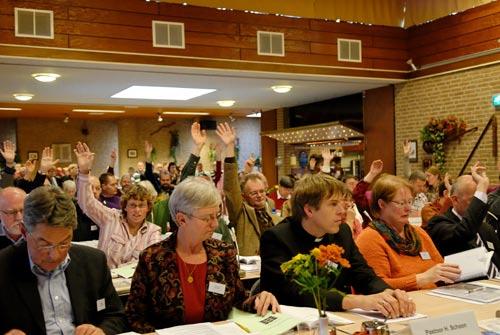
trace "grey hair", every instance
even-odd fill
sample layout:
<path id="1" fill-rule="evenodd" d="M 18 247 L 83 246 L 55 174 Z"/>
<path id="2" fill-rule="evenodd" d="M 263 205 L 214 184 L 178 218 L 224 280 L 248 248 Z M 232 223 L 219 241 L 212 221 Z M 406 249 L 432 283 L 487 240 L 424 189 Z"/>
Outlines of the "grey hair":
<path id="1" fill-rule="evenodd" d="M 46 224 L 52 227 L 59 227 L 76 229 L 77 225 L 77 216 L 75 206 L 71 198 L 62 191 L 59 187 L 53 186 L 42 186 L 35 189 L 28 194 L 24 202 L 24 216 L 23 214 L 24 226 L 31 233 L 38 224 Z"/>
<path id="2" fill-rule="evenodd" d="M 199 177 L 189 177 L 177 185 L 174 190 L 169 199 L 169 208 L 171 217 L 175 220 L 177 213 L 181 212 L 187 214 L 193 214 L 194 211 L 201 208 L 212 207 L 218 207 L 221 203 L 221 197 L 219 192 L 213 183 L 213 182 L 207 180 Z"/>
<path id="3" fill-rule="evenodd" d="M 62 187 L 63 191 L 76 191 L 76 183 L 72 180 L 68 180 L 70 179 L 63 181 Z"/>
<path id="4" fill-rule="evenodd" d="M 419 170 L 412 172 L 409 178 L 409 181 L 412 182 L 418 180 L 424 181 L 426 180 L 426 176 L 425 173 Z"/>
<path id="5" fill-rule="evenodd" d="M 158 192 L 155 189 L 152 183 L 148 180 L 141 180 L 138 184 L 142 186 L 155 198 L 158 196 Z"/>
<path id="6" fill-rule="evenodd" d="M 461 196 L 467 186 L 474 182 L 474 181 L 471 175 L 463 175 L 458 177 L 452 185 L 451 191 L 450 194 L 452 195 Z"/>

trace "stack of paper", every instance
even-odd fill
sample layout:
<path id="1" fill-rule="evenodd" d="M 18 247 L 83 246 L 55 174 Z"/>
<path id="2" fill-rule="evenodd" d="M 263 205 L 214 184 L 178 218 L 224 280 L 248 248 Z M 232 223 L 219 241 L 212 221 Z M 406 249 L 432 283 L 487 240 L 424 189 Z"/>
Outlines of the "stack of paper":
<path id="1" fill-rule="evenodd" d="M 137 263 L 135 262 L 133 263 L 127 264 L 123 266 L 113 269 L 111 269 L 111 273 L 113 278 L 121 277 L 122 278 L 126 278 L 128 279 L 133 277 Z"/>
<path id="2" fill-rule="evenodd" d="M 229 319 L 235 322 L 249 332 L 255 332 L 264 335 L 271 335 L 284 333 L 295 327 L 300 323 L 305 323 L 312 325 L 318 321 L 318 312 L 316 308 L 302 307 L 297 307 L 284 305 L 280 305 L 281 309 L 281 313 L 275 313 L 269 312 L 263 317 L 255 314 L 244 312 L 234 308 L 230 314 Z M 344 325 L 353 323 L 352 321 L 338 316 L 330 312 L 326 312 L 329 319 L 329 324 L 334 325 Z"/>
<path id="3" fill-rule="evenodd" d="M 190 335 L 194 334 L 201 335 L 249 335 L 245 331 L 232 322 L 221 322 L 219 323 L 202 323 L 186 325 L 179 326 L 156 330 L 156 334 L 163 335 Z"/>
<path id="4" fill-rule="evenodd" d="M 244 272 L 245 274 L 252 273 L 260 273 L 261 265 L 261 261 L 260 256 L 239 256 L 240 270 Z"/>
<path id="5" fill-rule="evenodd" d="M 460 283 L 451 285 L 440 287 L 431 291 L 431 293 L 448 296 L 464 300 L 468 300 L 475 301 L 481 303 L 489 303 L 494 302 L 500 300 L 500 286 L 478 283 Z"/>
<path id="6" fill-rule="evenodd" d="M 459 265 L 462 272 L 460 277 L 458 281 L 464 281 L 477 278 L 486 277 L 489 266 L 494 252 L 492 251 L 488 251 L 483 247 L 479 247 L 474 249 L 470 249 L 462 252 L 446 256 L 445 255 L 444 262 L 446 263 Z"/>

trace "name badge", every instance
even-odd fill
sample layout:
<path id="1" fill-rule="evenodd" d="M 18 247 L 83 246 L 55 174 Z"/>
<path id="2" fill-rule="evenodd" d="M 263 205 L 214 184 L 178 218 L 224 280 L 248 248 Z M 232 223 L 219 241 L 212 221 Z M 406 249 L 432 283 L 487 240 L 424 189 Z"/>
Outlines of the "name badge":
<path id="1" fill-rule="evenodd" d="M 428 252 L 427 251 L 424 251 L 420 252 L 420 255 L 423 260 L 430 260 L 431 258 Z"/>
<path id="2" fill-rule="evenodd" d="M 487 246 L 489 250 L 495 250 L 494 244 L 492 242 L 488 241 L 486 241 Z"/>
<path id="3" fill-rule="evenodd" d="M 91 231 L 95 231 L 99 228 L 95 225 L 91 225 L 90 229 Z"/>
<path id="4" fill-rule="evenodd" d="M 212 234 L 212 238 L 220 241 L 222 240 L 222 234 L 220 233 L 215 232 Z"/>
<path id="5" fill-rule="evenodd" d="M 226 287 L 226 285 L 224 284 L 213 282 L 209 282 L 209 284 L 208 291 L 212 293 L 223 295 L 224 295 Z"/>
<path id="6" fill-rule="evenodd" d="M 101 298 L 103 299 L 98 299 L 96 302 L 97 311 L 99 312 L 100 311 L 104 310 L 106 308 L 105 299 L 106 298 Z"/>

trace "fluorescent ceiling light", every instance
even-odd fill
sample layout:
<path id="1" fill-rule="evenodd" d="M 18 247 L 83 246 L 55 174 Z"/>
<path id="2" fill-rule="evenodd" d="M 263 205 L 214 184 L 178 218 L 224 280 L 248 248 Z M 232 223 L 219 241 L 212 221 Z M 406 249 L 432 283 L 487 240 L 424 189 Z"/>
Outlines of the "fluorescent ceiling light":
<path id="1" fill-rule="evenodd" d="M 88 115 L 95 116 L 103 115 L 106 113 L 100 112 L 91 112 L 89 113 L 88 114 Z"/>
<path id="2" fill-rule="evenodd" d="M 181 100 L 183 101 L 192 99 L 216 91 L 215 89 L 184 88 L 178 87 L 145 86 L 138 86 L 134 85 L 111 96 L 113 98 L 138 99 L 167 100 Z"/>
<path id="3" fill-rule="evenodd" d="M 38 81 L 43 82 L 52 82 L 59 78 L 60 76 L 59 74 L 53 73 L 34 73 L 33 72 L 32 77 Z"/>
<path id="4" fill-rule="evenodd" d="M 235 101 L 233 100 L 219 100 L 221 101 L 217 101 L 217 104 L 222 107 L 230 107 L 234 105 L 235 103 Z"/>
<path id="5" fill-rule="evenodd" d="M 165 111 L 161 113 L 165 115 L 210 115 L 210 113 L 206 112 L 179 112 Z"/>
<path id="6" fill-rule="evenodd" d="M 16 93 L 12 95 L 16 98 L 15 99 L 22 101 L 28 101 L 32 99 L 34 95 L 33 94 L 23 93 Z"/>
<path id="7" fill-rule="evenodd" d="M 0 110 L 17 111 L 23 110 L 21 108 L 9 107 L 0 107 Z"/>
<path id="8" fill-rule="evenodd" d="M 259 118 L 261 117 L 261 113 L 260 112 L 256 112 L 251 114 L 246 115 L 246 117 L 253 118 Z"/>
<path id="9" fill-rule="evenodd" d="M 271 86 L 271 88 L 274 92 L 279 93 L 288 93 L 292 88 L 292 86 L 290 85 L 274 85 L 276 86 Z"/>
<path id="10" fill-rule="evenodd" d="M 76 112 L 93 113 L 123 113 L 126 111 L 120 110 L 109 110 L 91 109 L 74 109 L 71 111 Z"/>

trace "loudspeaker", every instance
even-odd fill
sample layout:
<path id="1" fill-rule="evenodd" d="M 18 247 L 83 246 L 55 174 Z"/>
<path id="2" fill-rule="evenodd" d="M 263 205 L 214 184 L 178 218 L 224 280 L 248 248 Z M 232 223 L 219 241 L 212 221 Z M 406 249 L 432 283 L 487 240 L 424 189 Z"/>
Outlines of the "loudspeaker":
<path id="1" fill-rule="evenodd" d="M 216 130 L 217 128 L 217 124 L 216 120 L 206 119 L 202 120 L 200 120 L 200 126 L 202 130 Z"/>

